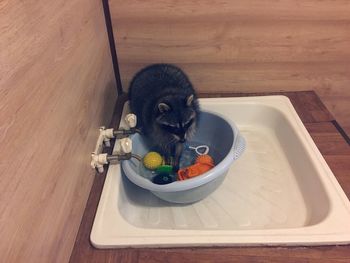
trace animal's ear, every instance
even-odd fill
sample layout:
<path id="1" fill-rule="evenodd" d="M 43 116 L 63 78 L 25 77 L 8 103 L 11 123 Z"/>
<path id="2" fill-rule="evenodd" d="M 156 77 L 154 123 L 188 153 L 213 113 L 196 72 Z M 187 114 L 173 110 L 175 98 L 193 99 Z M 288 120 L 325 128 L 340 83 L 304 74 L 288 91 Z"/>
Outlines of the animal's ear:
<path id="1" fill-rule="evenodd" d="M 192 102 L 193 102 L 194 96 L 192 93 L 191 95 L 187 97 L 186 104 L 187 106 L 191 106 Z"/>
<path id="2" fill-rule="evenodd" d="M 158 109 L 160 113 L 162 113 L 166 112 L 170 110 L 170 106 L 168 104 L 164 103 L 159 103 L 158 105 Z"/>

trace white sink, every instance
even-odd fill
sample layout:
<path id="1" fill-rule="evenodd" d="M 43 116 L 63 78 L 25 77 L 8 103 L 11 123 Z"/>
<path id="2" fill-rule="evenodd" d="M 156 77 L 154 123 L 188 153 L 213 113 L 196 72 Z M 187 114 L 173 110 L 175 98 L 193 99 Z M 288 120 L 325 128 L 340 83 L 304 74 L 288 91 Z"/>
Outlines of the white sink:
<path id="1" fill-rule="evenodd" d="M 213 194 L 201 201 L 190 205 L 176 205 L 163 201 L 128 181 L 122 173 L 120 165 L 110 165 L 90 237 L 93 245 L 98 248 L 129 247 L 219 246 L 250 245 L 311 245 L 344 244 L 350 243 L 350 203 L 298 116 L 288 98 L 283 96 L 200 99 L 202 109 L 223 114 L 237 124 L 247 142 L 247 148 L 243 156 L 232 165 L 224 182 Z M 127 105 L 123 114 L 127 112 Z"/>

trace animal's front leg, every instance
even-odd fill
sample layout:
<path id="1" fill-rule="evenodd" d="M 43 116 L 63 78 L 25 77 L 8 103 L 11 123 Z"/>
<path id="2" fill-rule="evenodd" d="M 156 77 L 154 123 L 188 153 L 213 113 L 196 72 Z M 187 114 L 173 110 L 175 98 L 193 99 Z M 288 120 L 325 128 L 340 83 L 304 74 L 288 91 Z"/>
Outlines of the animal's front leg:
<path id="1" fill-rule="evenodd" d="M 164 156 L 165 164 L 172 164 L 173 160 L 172 162 L 172 155 L 169 153 L 165 153 Z"/>
<path id="2" fill-rule="evenodd" d="M 160 151 L 164 158 L 165 164 L 170 165 L 174 164 L 173 163 L 174 149 L 174 145 L 166 145 L 166 147 L 162 148 L 160 148 Z"/>
<path id="3" fill-rule="evenodd" d="M 183 143 L 177 143 L 174 148 L 174 156 L 173 169 L 176 173 L 179 169 L 180 160 L 183 149 Z"/>

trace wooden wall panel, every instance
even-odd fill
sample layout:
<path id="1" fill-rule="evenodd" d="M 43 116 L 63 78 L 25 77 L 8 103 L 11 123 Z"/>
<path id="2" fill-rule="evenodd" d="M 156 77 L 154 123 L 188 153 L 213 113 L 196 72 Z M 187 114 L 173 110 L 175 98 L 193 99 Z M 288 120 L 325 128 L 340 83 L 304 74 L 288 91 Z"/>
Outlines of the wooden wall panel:
<path id="1" fill-rule="evenodd" d="M 0 1 L 0 169 L 1 173 L 0 196 L 0 262 L 67 262 L 69 258 L 91 186 L 94 173 L 89 167 L 90 153 L 93 149 L 100 125 L 109 123 L 116 98 L 116 93 L 101 1 L 96 0 L 18 1 Z"/>
<path id="2" fill-rule="evenodd" d="M 133 75 L 140 67 L 151 63 L 164 62 L 177 64 L 185 70 L 198 90 L 204 92 L 242 92 L 316 90 L 331 111 L 350 134 L 350 107 L 348 102 L 350 97 L 350 2 L 346 0 L 325 1 L 311 0 L 295 0 L 275 1 L 271 0 L 201 1 L 193 1 L 158 0 L 146 1 L 136 0 L 130 1 L 110 0 L 111 13 L 116 41 L 123 85 L 126 90 Z"/>

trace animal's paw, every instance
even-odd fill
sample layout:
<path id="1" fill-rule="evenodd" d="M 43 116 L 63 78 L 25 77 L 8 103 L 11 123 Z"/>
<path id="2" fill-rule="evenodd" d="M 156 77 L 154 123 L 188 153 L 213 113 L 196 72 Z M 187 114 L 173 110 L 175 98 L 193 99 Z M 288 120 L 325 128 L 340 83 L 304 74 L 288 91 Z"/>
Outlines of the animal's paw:
<path id="1" fill-rule="evenodd" d="M 173 171 L 177 173 L 179 169 L 179 164 L 175 165 L 173 165 Z"/>

